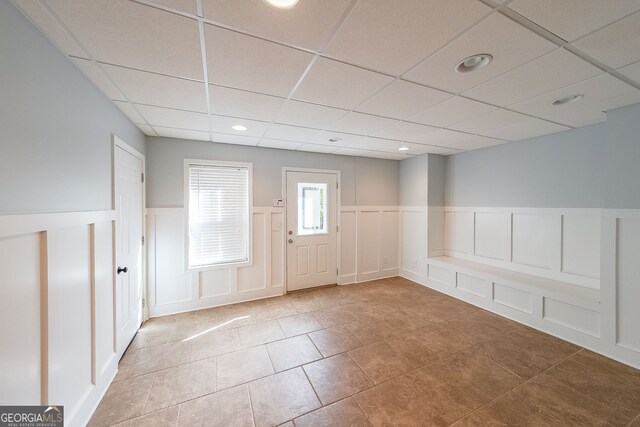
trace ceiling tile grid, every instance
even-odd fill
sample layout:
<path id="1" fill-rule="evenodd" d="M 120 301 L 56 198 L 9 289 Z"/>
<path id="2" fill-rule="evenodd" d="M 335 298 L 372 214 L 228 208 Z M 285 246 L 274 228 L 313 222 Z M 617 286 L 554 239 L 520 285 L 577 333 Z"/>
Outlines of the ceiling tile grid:
<path id="1" fill-rule="evenodd" d="M 91 0 L 11 0 L 134 123 L 148 135 L 304 151 L 401 159 L 425 153 L 450 154 L 557 132 L 606 120 L 606 111 L 640 101 L 640 0 L 514 0 L 509 2 L 478 0 L 404 0 L 398 3 L 381 0 L 302 0 L 289 11 L 269 7 L 264 0 Z M 471 73 L 458 73 L 453 69 L 462 59 L 480 53 L 493 55 L 493 62 Z M 553 106 L 554 100 L 573 95 L 585 95 L 578 102 Z M 237 123 L 247 127 L 246 132 L 231 129 Z"/>

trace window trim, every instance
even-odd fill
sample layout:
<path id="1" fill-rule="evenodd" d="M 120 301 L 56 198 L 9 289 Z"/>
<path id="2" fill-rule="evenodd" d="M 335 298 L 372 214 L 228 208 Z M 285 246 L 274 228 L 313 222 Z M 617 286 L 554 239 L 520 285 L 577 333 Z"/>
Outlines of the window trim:
<path id="1" fill-rule="evenodd" d="M 185 271 L 194 272 L 224 269 L 238 267 L 245 267 L 253 265 L 253 215 L 254 211 L 253 200 L 253 163 L 245 162 L 222 161 L 199 159 L 190 159 L 184 158 L 183 182 L 184 200 L 184 230 L 185 234 L 184 259 Z M 248 256 L 246 261 L 194 267 L 189 267 L 189 249 L 190 245 L 189 224 L 189 170 L 191 165 L 215 166 L 232 167 L 240 167 L 247 168 L 248 172 L 248 205 L 249 209 L 248 232 Z"/>

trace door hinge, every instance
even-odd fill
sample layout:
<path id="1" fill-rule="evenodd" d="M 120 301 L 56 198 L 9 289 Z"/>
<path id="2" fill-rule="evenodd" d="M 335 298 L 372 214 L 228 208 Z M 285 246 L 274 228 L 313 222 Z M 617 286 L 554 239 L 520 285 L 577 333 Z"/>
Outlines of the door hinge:
<path id="1" fill-rule="evenodd" d="M 336 231 L 339 232 L 339 226 L 336 226 Z"/>
<path id="2" fill-rule="evenodd" d="M 339 271 L 337 268 L 336 273 L 336 275 L 339 276 Z"/>
<path id="3" fill-rule="evenodd" d="M 144 173 L 141 173 L 141 182 L 144 183 Z"/>
<path id="4" fill-rule="evenodd" d="M 145 243 L 145 238 L 146 237 L 142 236 L 141 241 L 142 245 L 146 244 Z"/>
<path id="5" fill-rule="evenodd" d="M 339 184 L 340 183 L 336 182 L 336 189 L 339 189 Z"/>
<path id="6" fill-rule="evenodd" d="M 145 308 L 146 306 L 146 298 L 142 298 L 142 308 Z"/>

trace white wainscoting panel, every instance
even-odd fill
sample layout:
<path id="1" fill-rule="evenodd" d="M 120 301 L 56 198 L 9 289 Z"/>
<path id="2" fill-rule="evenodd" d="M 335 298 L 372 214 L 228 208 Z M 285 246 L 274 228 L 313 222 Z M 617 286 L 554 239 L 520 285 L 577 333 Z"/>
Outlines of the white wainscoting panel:
<path id="1" fill-rule="evenodd" d="M 283 281 L 283 266 L 284 262 L 283 243 L 284 235 L 282 220 L 282 208 L 254 207 L 252 217 L 252 244 L 253 248 L 252 263 L 248 266 L 219 268 L 201 271 L 186 269 L 186 233 L 185 212 L 183 208 L 157 208 L 147 209 L 149 274 L 149 315 L 153 317 L 280 295 L 284 292 Z"/>
<path id="2" fill-rule="evenodd" d="M 521 311 L 529 314 L 533 314 L 533 294 L 507 286 L 502 285 L 498 283 L 493 283 L 493 300 L 498 303 Z"/>
<path id="3" fill-rule="evenodd" d="M 478 256 L 508 261 L 510 256 L 511 226 L 511 215 L 504 212 L 475 212 L 475 225 L 474 254 Z"/>
<path id="4" fill-rule="evenodd" d="M 445 207 L 445 248 L 444 255 L 484 264 L 495 267 L 503 268 L 595 289 L 599 289 L 600 219 L 600 209 L 507 208 L 495 207 Z"/>
<path id="5" fill-rule="evenodd" d="M 598 337 L 600 336 L 600 313 L 588 309 L 545 297 L 544 300 L 544 319 L 558 324 L 564 326 Z"/>
<path id="6" fill-rule="evenodd" d="M 381 231 L 381 240 L 383 243 L 380 247 L 382 258 L 382 271 L 390 271 L 397 275 L 399 264 L 399 212 L 395 210 L 393 211 L 382 211 L 380 227 Z"/>
<path id="7" fill-rule="evenodd" d="M 428 215 L 427 220 L 428 228 L 427 245 L 428 243 L 427 252 L 429 257 L 441 256 L 444 255 L 445 245 L 445 210 L 443 206 L 428 206 Z"/>
<path id="8" fill-rule="evenodd" d="M 340 215 L 341 219 L 340 240 L 340 255 L 339 278 L 340 284 L 353 283 L 356 281 L 357 266 L 357 211 L 355 207 L 342 207 Z"/>
<path id="9" fill-rule="evenodd" d="M 487 293 L 487 284 L 484 280 L 466 274 L 460 273 L 456 273 L 456 284 L 457 288 L 469 293 L 482 297 L 486 297 Z"/>
<path id="10" fill-rule="evenodd" d="M 68 408 L 73 412 L 78 411 L 76 405 L 80 405 L 84 394 L 88 392 L 92 385 L 91 313 L 90 238 L 88 225 L 79 225 L 71 228 L 61 229 L 50 232 L 48 237 L 49 269 L 49 376 L 49 399 L 53 402 L 72 402 L 76 404 Z"/>
<path id="11" fill-rule="evenodd" d="M 426 261 L 428 236 L 426 235 L 427 225 L 427 215 L 424 207 L 402 206 L 400 208 L 399 225 L 400 229 L 399 234 L 400 238 L 399 242 L 400 264 L 403 276 L 418 281 L 426 279 L 427 271 Z"/>
<path id="12" fill-rule="evenodd" d="M 440 283 L 449 286 L 453 286 L 455 281 L 455 273 L 450 270 L 432 265 L 428 265 L 428 277 L 429 279 Z"/>
<path id="13" fill-rule="evenodd" d="M 515 263 L 550 270 L 554 269 L 555 253 L 558 234 L 556 227 L 556 222 L 557 218 L 552 215 L 542 214 L 532 214 L 518 213 L 513 215 L 512 224 L 512 261 Z"/>
<path id="14" fill-rule="evenodd" d="M 600 227 L 601 219 L 599 215 L 563 215 L 562 222 L 562 271 L 569 274 L 590 277 L 596 279 L 600 279 Z"/>
<path id="15" fill-rule="evenodd" d="M 463 254 L 471 254 L 473 250 L 474 222 L 474 217 L 473 212 L 455 211 L 447 211 L 445 214 L 445 249 L 451 252 Z"/>
<path id="16" fill-rule="evenodd" d="M 616 238 L 617 242 L 616 253 L 616 266 L 615 277 L 617 306 L 617 341 L 618 345 L 640 353 L 640 214 L 636 217 L 627 217 L 617 218 L 617 229 Z"/>
<path id="17" fill-rule="evenodd" d="M 31 405 L 39 405 L 41 400 L 41 365 L 40 286 L 40 233 L 32 233 L 16 236 L 0 237 L 0 315 L 0 322 L 3 326 L 0 330 L 2 369 L 2 381 L 0 381 L 0 404 Z"/>
<path id="18" fill-rule="evenodd" d="M 65 426 L 85 426 L 116 373 L 117 367 L 114 334 L 114 250 L 113 237 L 115 211 L 97 211 L 47 214 L 0 216 L 0 282 L 0 321 L 9 327 L 1 329 L 0 338 L 5 344 L 0 351 L 3 365 L 2 380 L 0 384 L 0 405 L 31 404 L 56 404 L 65 406 Z"/>
<path id="19" fill-rule="evenodd" d="M 359 252 L 359 272 L 362 276 L 374 273 L 378 273 L 381 269 L 379 251 L 381 238 L 380 233 L 380 211 L 359 211 L 358 230 L 359 242 L 358 246 L 361 250 Z"/>

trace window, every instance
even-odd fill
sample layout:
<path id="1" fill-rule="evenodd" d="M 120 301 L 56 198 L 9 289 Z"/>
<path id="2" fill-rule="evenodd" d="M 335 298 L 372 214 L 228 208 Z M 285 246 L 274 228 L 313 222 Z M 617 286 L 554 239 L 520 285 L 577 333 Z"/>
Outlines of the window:
<path id="1" fill-rule="evenodd" d="M 250 263 L 250 216 L 252 165 L 245 163 L 210 162 L 194 160 L 185 160 L 186 204 L 188 211 L 188 267 L 192 269 L 244 263 Z"/>
<path id="2" fill-rule="evenodd" d="M 322 234 L 328 232 L 327 207 L 327 183 L 298 183 L 298 235 L 305 235 Z"/>

